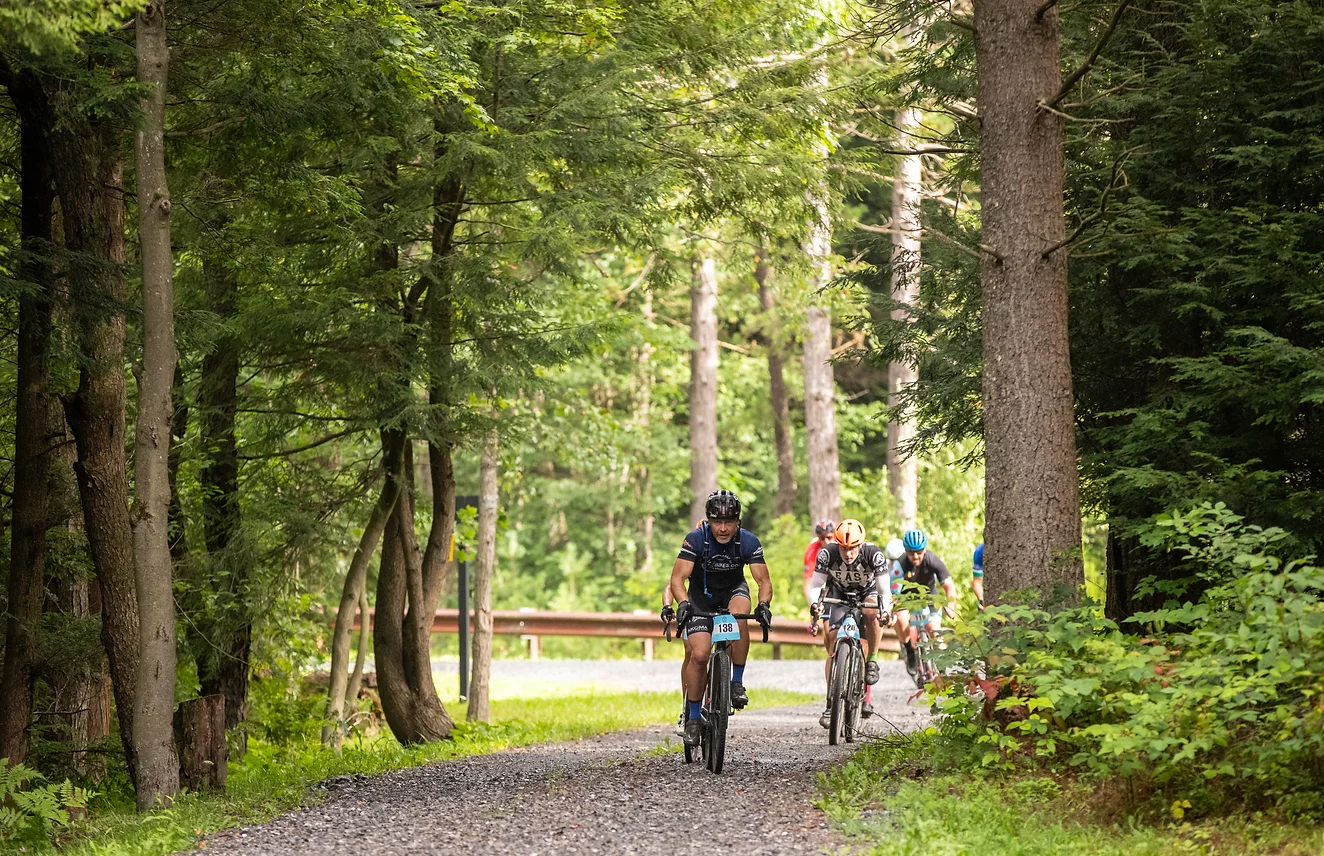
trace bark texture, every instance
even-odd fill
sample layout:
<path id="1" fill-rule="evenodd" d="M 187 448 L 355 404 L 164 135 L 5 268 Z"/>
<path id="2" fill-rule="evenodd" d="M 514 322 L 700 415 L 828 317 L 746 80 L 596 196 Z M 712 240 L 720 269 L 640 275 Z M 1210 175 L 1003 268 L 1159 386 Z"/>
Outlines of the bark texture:
<path id="1" fill-rule="evenodd" d="M 225 697 L 219 693 L 182 702 L 174 718 L 174 736 L 178 747 L 181 781 L 191 792 L 224 791 L 228 768 L 228 754 L 226 732 Z"/>
<path id="2" fill-rule="evenodd" d="M 812 302 L 807 311 L 803 354 L 805 397 L 805 412 L 810 514 L 811 520 L 840 520 L 840 478 L 835 408 L 835 379 L 831 360 L 832 332 L 830 307 Z M 831 281 L 831 223 L 824 190 L 812 200 L 816 216 L 811 226 L 806 252 L 814 265 L 810 290 L 817 296 Z"/>
<path id="3" fill-rule="evenodd" d="M 716 311 L 717 305 L 717 278 L 714 260 L 710 257 L 695 258 L 691 296 L 691 335 L 692 341 L 689 411 L 691 490 L 693 495 L 689 523 L 703 519 L 707 497 L 717 488 L 717 394 L 718 348 Z"/>
<path id="4" fill-rule="evenodd" d="M 207 460 L 201 470 L 202 514 L 215 611 L 200 624 L 201 638 L 192 639 L 202 695 L 223 694 L 227 728 L 233 729 L 246 719 L 253 609 L 247 592 L 249 560 L 236 550 L 241 530 L 236 424 L 240 342 L 230 331 L 219 336 L 213 348 L 204 356 L 197 398 L 199 413 L 199 438 Z M 213 250 L 203 261 L 203 273 L 212 312 L 223 325 L 231 322 L 237 313 L 238 283 L 235 271 Z"/>
<path id="5" fill-rule="evenodd" d="M 1064 249 L 1049 252 L 1065 238 L 1063 119 L 1038 105 L 1054 97 L 1061 85 L 1056 8 L 1036 17 L 1039 0 L 982 0 L 974 5 L 981 126 L 981 165 L 982 242 L 991 249 L 980 262 L 984 330 L 997 333 L 984 337 L 984 404 L 987 518 L 986 559 L 1000 571 L 988 578 L 986 596 L 997 601 L 1010 590 L 1033 588 L 1046 595 L 1062 584 L 1073 590 L 1083 582 L 1080 518 L 1068 333 L 1067 259 Z"/>
<path id="6" fill-rule="evenodd" d="M 499 457 L 497 430 L 490 429 L 486 438 L 480 461 L 480 489 L 473 601 L 472 674 L 469 686 L 467 721 L 490 723 L 490 686 L 493 633 L 492 600 L 492 584 L 496 563 L 496 530 L 497 526 Z"/>
<path id="7" fill-rule="evenodd" d="M 0 756 L 14 764 L 27 762 L 42 612 L 45 599 L 47 529 L 52 525 L 48 482 L 54 458 L 52 452 L 63 440 L 63 421 L 50 388 L 50 354 L 52 335 L 52 273 L 50 263 L 54 193 L 46 150 L 50 111 L 44 91 L 36 80 L 26 77 L 9 85 L 10 96 L 19 113 L 21 158 L 21 274 L 26 286 L 18 300 L 17 369 L 12 511 L 3 672 L 0 676 Z"/>
<path id="8" fill-rule="evenodd" d="M 429 608 L 424 597 L 426 585 L 415 538 L 412 486 L 405 482 L 400 485 L 400 496 L 384 530 L 376 599 L 377 609 L 373 629 L 373 638 L 380 694 L 386 720 L 396 738 L 405 745 L 449 738 L 453 724 L 440 701 L 431 676 L 429 641 L 435 607 Z M 389 472 L 403 473 L 403 479 L 411 479 L 413 470 L 410 442 L 403 432 L 387 431 L 384 435 L 384 458 Z M 451 519 L 454 513 L 453 476 L 450 480 Z"/>
<path id="9" fill-rule="evenodd" d="M 139 775 L 135 800 L 140 811 L 170 802 L 179 790 L 179 766 L 173 734 L 176 663 L 175 616 L 169 530 L 169 484 L 168 459 L 173 411 L 172 387 L 176 364 L 169 213 L 172 206 L 165 176 L 164 119 L 168 58 L 164 0 L 151 0 L 136 20 L 138 81 L 147 88 L 141 103 L 144 116 L 136 137 L 136 148 L 140 251 L 143 273 L 143 348 L 134 454 L 135 494 L 132 523 L 140 624 L 140 657 L 134 707 L 134 741 L 139 754 Z"/>
<path id="10" fill-rule="evenodd" d="M 891 292 L 893 300 L 907 307 L 918 300 L 922 245 L 920 213 L 922 184 L 922 163 L 919 155 L 899 156 L 893 183 L 892 210 Z M 901 528 L 908 529 L 917 525 L 918 460 L 904 451 L 917 435 L 913 417 L 890 422 L 887 440 L 887 466 L 889 486 L 897 505 Z M 898 393 L 913 386 L 917 379 L 915 365 L 905 360 L 891 363 L 888 372 L 889 404 L 895 407 L 899 404 Z M 916 144 L 913 135 L 920 123 L 920 112 L 912 107 L 897 111 L 898 150 L 909 150 Z M 893 320 L 904 323 L 909 321 L 910 314 L 904 307 L 892 310 Z"/>
<path id="11" fill-rule="evenodd" d="M 770 381 L 770 395 L 777 460 L 778 481 L 775 499 L 775 510 L 778 517 L 794 513 L 794 454 L 789 411 L 789 397 L 784 378 L 784 346 L 770 282 L 772 271 L 765 249 L 758 249 L 755 272 L 760 304 L 764 317 L 763 326 Z"/>
<path id="12" fill-rule="evenodd" d="M 119 728 L 131 779 L 137 782 L 137 757 L 133 740 L 133 702 L 138 666 L 139 627 L 131 525 L 129 515 L 126 449 L 124 349 L 125 338 L 124 223 L 122 168 L 116 131 L 106 125 L 71 121 L 52 131 L 50 155 L 68 253 L 68 284 L 81 361 L 78 389 L 63 401 L 66 419 L 76 442 L 79 494 L 101 602 L 102 639 L 107 655 Z"/>
<path id="13" fill-rule="evenodd" d="M 387 474 L 380 494 L 361 537 L 348 570 L 339 604 L 331 647 L 331 659 L 326 720 L 322 732 L 322 742 L 332 745 L 339 753 L 345 731 L 344 709 L 348 696 L 349 670 L 348 662 L 355 609 L 366 589 L 367 570 L 399 496 L 400 474 Z M 363 634 L 367 633 L 368 619 L 365 609 L 361 624 Z M 363 640 L 367 636 L 361 636 L 360 653 L 364 649 Z"/>

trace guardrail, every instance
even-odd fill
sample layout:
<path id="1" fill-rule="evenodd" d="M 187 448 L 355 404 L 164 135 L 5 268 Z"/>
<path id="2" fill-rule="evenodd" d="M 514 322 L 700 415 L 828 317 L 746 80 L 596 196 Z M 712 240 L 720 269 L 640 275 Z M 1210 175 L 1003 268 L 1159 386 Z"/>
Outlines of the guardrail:
<path id="1" fill-rule="evenodd" d="M 645 660 L 652 660 L 657 640 L 663 639 L 663 627 L 657 615 L 649 612 L 622 613 L 614 612 L 545 612 L 533 610 L 504 610 L 493 612 L 493 630 L 496 635 L 514 635 L 526 638 L 530 644 L 530 656 L 537 658 L 540 651 L 540 638 L 544 636 L 613 638 L 633 638 L 643 641 L 643 656 Z M 786 618 L 774 618 L 768 635 L 775 659 L 780 659 L 782 645 L 822 646 L 822 637 L 810 636 L 805 621 Z M 439 609 L 434 616 L 431 631 L 435 633 L 459 633 L 459 611 L 455 609 Z M 885 631 L 880 649 L 898 653 L 899 647 L 893 634 Z M 761 635 L 751 627 L 751 637 L 755 643 L 761 643 Z M 469 612 L 469 627 L 473 629 L 473 613 Z M 359 619 L 356 614 L 354 628 L 359 629 Z M 376 611 L 369 609 L 370 618 Z"/>

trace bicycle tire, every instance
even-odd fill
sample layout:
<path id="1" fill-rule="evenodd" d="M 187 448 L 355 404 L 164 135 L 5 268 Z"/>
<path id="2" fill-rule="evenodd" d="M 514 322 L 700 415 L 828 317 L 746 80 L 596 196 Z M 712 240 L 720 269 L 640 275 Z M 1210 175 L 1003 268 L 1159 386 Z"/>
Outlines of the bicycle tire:
<path id="1" fill-rule="evenodd" d="M 830 712 L 829 733 L 829 745 L 837 745 L 840 739 L 843 714 L 843 699 L 844 683 L 842 658 L 849 646 L 838 640 L 834 648 L 834 653 L 829 681 L 828 700 L 828 707 Z"/>
<path id="2" fill-rule="evenodd" d="M 845 678 L 843 697 L 844 715 L 844 724 L 843 735 L 847 743 L 854 743 L 860 717 L 860 707 L 863 700 L 863 681 L 862 650 L 853 639 L 849 645 L 847 666 L 844 670 Z"/>
<path id="3" fill-rule="evenodd" d="M 713 652 L 710 664 L 708 696 L 711 710 L 708 723 L 705 729 L 708 736 L 706 758 L 706 766 L 713 774 L 720 774 L 724 766 L 728 718 L 731 712 L 730 701 L 731 662 L 729 655 L 724 648 Z"/>

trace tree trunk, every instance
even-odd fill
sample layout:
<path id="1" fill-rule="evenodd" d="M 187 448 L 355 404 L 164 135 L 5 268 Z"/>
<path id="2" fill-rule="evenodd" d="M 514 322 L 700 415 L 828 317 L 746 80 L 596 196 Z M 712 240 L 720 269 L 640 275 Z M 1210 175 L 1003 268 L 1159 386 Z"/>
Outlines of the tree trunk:
<path id="1" fill-rule="evenodd" d="M 358 603 L 358 612 L 360 627 L 360 633 L 355 658 L 355 664 L 347 685 L 342 708 L 347 707 L 357 698 L 361 687 L 365 669 L 371 620 L 369 612 L 370 608 L 366 584 L 360 587 Z"/>
<path id="2" fill-rule="evenodd" d="M 1071 597 L 1083 580 L 1080 510 L 1074 436 L 1072 386 L 1068 334 L 1067 257 L 1059 244 L 1065 238 L 1063 119 L 1038 105 L 1054 97 L 1061 85 L 1056 8 L 1036 17 L 1039 0 L 983 0 L 975 5 L 981 134 L 982 242 L 992 250 L 981 261 L 983 330 L 996 332 L 984 337 L 984 407 L 987 516 L 986 562 L 999 570 L 988 578 L 986 596 L 996 601 L 1011 590 L 1033 588 L 1044 596 L 1066 585 Z"/>
<path id="3" fill-rule="evenodd" d="M 645 338 L 640 347 L 638 356 L 639 390 L 636 418 L 640 434 L 640 464 L 637 475 L 638 504 L 640 508 L 639 539 L 636 555 L 636 566 L 641 576 L 646 578 L 652 573 L 654 560 L 652 542 L 655 517 L 653 511 L 654 501 L 650 462 L 652 454 L 651 438 L 653 371 L 651 358 L 655 350 L 650 340 Z M 652 330 L 656 321 L 652 290 L 646 282 L 649 265 L 639 277 L 643 285 L 643 298 L 642 313 L 648 332 Z"/>
<path id="4" fill-rule="evenodd" d="M 803 356 L 804 370 L 806 438 L 808 465 L 810 516 L 813 521 L 840 519 L 840 477 L 835 409 L 835 383 L 831 357 L 832 333 L 830 307 L 812 303 L 808 308 Z M 816 217 L 811 225 L 806 252 L 812 262 L 814 272 L 810 285 L 811 292 L 818 294 L 831 282 L 831 224 L 825 188 L 812 199 Z"/>
<path id="5" fill-rule="evenodd" d="M 190 700 L 181 704 L 174 719 L 174 738 L 178 746 L 181 782 L 192 792 L 224 791 L 228 767 L 228 754 L 226 732 L 225 695 L 213 694 Z"/>
<path id="6" fill-rule="evenodd" d="M 179 790 L 179 765 L 173 738 L 174 695 L 176 671 L 175 617 L 168 521 L 169 496 L 168 454 L 173 405 L 171 394 L 176 363 L 169 214 L 171 205 L 166 179 L 164 144 L 164 115 L 168 57 L 163 0 L 151 0 L 136 20 L 138 80 L 147 89 L 142 99 L 143 125 L 136 135 L 140 251 L 143 273 L 143 347 L 134 456 L 135 500 L 132 514 L 135 563 L 140 622 L 140 657 L 134 707 L 134 741 L 139 753 L 139 777 L 135 800 L 140 812 L 169 802 Z"/>
<path id="7" fill-rule="evenodd" d="M 52 451 L 63 439 L 63 424 L 50 388 L 50 353 L 52 333 L 52 273 L 50 265 L 54 192 L 46 152 L 46 129 L 51 119 L 45 95 L 36 81 L 30 80 L 10 87 L 10 95 L 20 115 L 21 176 L 21 275 L 28 287 L 18 296 L 17 369 L 10 560 L 3 671 L 0 675 L 0 756 L 15 764 L 27 761 L 37 654 L 45 594 L 47 529 L 52 525 L 47 490 L 53 462 Z"/>
<path id="8" fill-rule="evenodd" d="M 695 257 L 691 293 L 691 336 L 692 340 L 689 420 L 691 485 L 692 501 L 689 525 L 704 518 L 707 496 L 718 488 L 717 471 L 717 399 L 718 348 L 716 311 L 717 305 L 717 279 L 715 263 L 712 257 Z"/>
<path id="9" fill-rule="evenodd" d="M 384 461 L 388 472 L 402 473 L 401 493 L 384 531 L 376 600 L 377 610 L 372 632 L 379 691 L 388 725 L 400 743 L 409 744 L 449 738 L 453 726 L 432 683 L 429 639 L 433 610 L 423 604 L 424 581 L 413 530 L 414 508 L 409 480 L 412 476 L 412 457 L 407 436 L 398 431 L 384 431 Z M 424 612 L 427 620 L 426 628 L 419 627 Z"/>
<path id="10" fill-rule="evenodd" d="M 921 256 L 921 219 L 922 164 L 920 155 L 899 156 L 892 194 L 892 229 L 891 288 L 893 300 L 908 307 L 918 300 Z M 915 420 L 911 417 L 892 421 L 889 425 L 887 441 L 887 466 L 889 487 L 896 501 L 902 529 L 911 529 L 917 524 L 918 460 L 905 450 L 916 436 Z M 889 367 L 889 406 L 898 407 L 900 392 L 913 386 L 917 379 L 916 367 L 905 360 L 891 363 Z M 905 151 L 916 145 L 913 134 L 922 119 L 916 108 L 903 108 L 897 112 L 898 150 Z M 891 314 L 896 322 L 909 322 L 910 312 L 898 307 Z"/>
<path id="11" fill-rule="evenodd" d="M 367 569 L 399 496 L 400 475 L 388 473 L 383 481 L 383 487 L 358 544 L 347 573 L 339 604 L 331 647 L 332 653 L 326 719 L 322 732 L 322 742 L 330 744 L 339 753 L 345 728 L 344 709 L 348 694 L 348 662 L 354 612 L 366 587 Z M 368 616 L 365 609 L 361 622 L 362 634 L 367 632 Z M 360 641 L 360 660 L 364 644 Z"/>
<path id="12" fill-rule="evenodd" d="M 137 783 L 137 756 L 133 741 L 133 702 L 138 666 L 139 629 L 126 458 L 124 347 L 125 340 L 124 223 L 122 172 L 115 135 L 110 128 L 89 123 L 64 125 L 52 132 L 50 156 L 69 256 L 70 295 L 78 325 L 78 349 L 81 356 L 79 387 L 63 401 L 67 422 L 74 435 L 77 449 L 76 471 L 87 536 L 101 598 L 102 639 L 107 654 L 120 733 L 130 776 Z"/>
<path id="13" fill-rule="evenodd" d="M 499 460 L 497 431 L 491 428 L 488 433 L 481 456 L 480 471 L 480 494 L 478 514 L 478 540 L 475 567 L 473 606 L 474 612 L 474 630 L 472 640 L 472 678 L 469 685 L 467 718 L 469 722 L 490 722 L 490 683 L 493 631 L 492 602 L 492 583 L 496 562 L 496 537 L 498 498 L 498 472 Z"/>
<path id="14" fill-rule="evenodd" d="M 763 313 L 770 383 L 770 396 L 778 470 L 778 483 L 775 501 L 775 510 L 778 517 L 794 513 L 794 455 L 789 412 L 789 398 L 784 378 L 783 364 L 784 358 L 782 336 L 769 283 L 772 271 L 765 248 L 757 251 L 755 278 L 758 284 L 760 305 Z"/>
<path id="15" fill-rule="evenodd" d="M 213 349 L 204 356 L 198 393 L 200 442 L 207 459 L 200 473 L 204 538 L 211 566 L 216 608 L 202 623 L 203 640 L 196 640 L 193 645 L 198 661 L 202 695 L 224 694 L 226 727 L 233 730 L 246 718 L 252 625 L 252 611 L 247 590 L 249 559 L 234 550 L 241 525 L 236 427 L 240 341 L 228 331 L 219 337 Z M 203 273 L 213 313 L 222 324 L 231 324 L 237 311 L 238 285 L 236 272 L 214 251 L 203 260 Z"/>

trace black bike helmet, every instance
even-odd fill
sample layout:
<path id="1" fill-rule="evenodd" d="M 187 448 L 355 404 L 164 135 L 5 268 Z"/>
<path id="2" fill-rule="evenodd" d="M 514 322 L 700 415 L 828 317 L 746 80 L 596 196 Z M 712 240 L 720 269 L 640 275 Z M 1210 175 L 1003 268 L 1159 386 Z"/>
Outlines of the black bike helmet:
<path id="1" fill-rule="evenodd" d="M 727 490 L 717 490 L 710 494 L 705 505 L 705 513 L 707 518 L 711 520 L 739 520 L 741 516 L 741 503 L 737 495 Z"/>
<path id="2" fill-rule="evenodd" d="M 824 519 L 815 524 L 815 534 L 820 537 L 825 538 L 832 536 L 836 528 L 836 523 L 830 519 Z"/>

